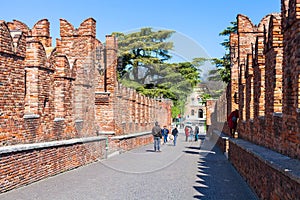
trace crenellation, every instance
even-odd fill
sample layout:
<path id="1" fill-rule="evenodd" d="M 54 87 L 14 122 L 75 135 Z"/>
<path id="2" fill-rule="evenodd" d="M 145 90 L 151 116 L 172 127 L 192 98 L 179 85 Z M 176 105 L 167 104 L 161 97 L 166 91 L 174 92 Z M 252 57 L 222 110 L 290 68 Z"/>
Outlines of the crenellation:
<path id="1" fill-rule="evenodd" d="M 82 36 L 87 36 L 96 37 L 96 20 L 93 19 L 93 18 L 89 18 L 85 20 L 81 23 L 79 28 L 78 29 L 78 34 Z"/>
<path id="2" fill-rule="evenodd" d="M 31 35 L 30 35 L 33 40 L 38 40 L 43 44 L 44 48 L 53 46 L 52 45 L 52 38 L 50 36 L 50 23 L 47 19 L 43 19 L 43 20 L 38 21 L 33 27 L 31 30 Z"/>
<path id="3" fill-rule="evenodd" d="M 273 13 L 265 16 L 261 21 L 258 26 L 253 25 L 247 16 L 237 15 L 238 22 L 237 26 L 238 32 L 230 36 L 231 58 L 231 80 L 227 91 L 227 102 L 222 103 L 221 98 L 217 101 L 216 112 L 219 116 L 222 110 L 218 104 L 223 104 L 221 107 L 226 107 L 229 114 L 232 110 L 234 104 L 237 100 L 240 115 L 239 117 L 237 133 L 239 140 L 232 139 L 229 143 L 229 159 L 256 192 L 261 199 L 294 199 L 299 196 L 299 192 L 291 190 L 291 182 L 295 188 L 300 188 L 299 176 L 296 181 L 266 159 L 257 159 L 257 154 L 251 150 L 247 150 L 236 143 L 248 141 L 252 145 L 257 145 L 269 151 L 273 151 L 287 158 L 292 159 L 299 160 L 300 156 L 299 124 L 300 120 L 299 109 L 300 105 L 299 94 L 300 81 L 299 74 L 300 69 L 299 54 L 300 43 L 299 38 L 300 28 L 300 3 L 296 0 L 281 0 L 281 13 Z M 221 130 L 225 133 L 229 133 L 226 123 L 226 119 L 223 119 L 223 128 L 217 120 L 211 126 L 215 129 Z M 272 182 L 275 186 L 270 187 L 268 182 Z M 221 117 L 212 115 L 215 119 L 221 119 Z M 264 154 L 265 151 L 256 153 Z M 253 167 L 249 171 L 249 166 Z M 285 195 L 289 192 L 289 196 Z"/>
<path id="4" fill-rule="evenodd" d="M 72 37 L 74 35 L 78 35 L 76 34 L 75 33 L 75 29 L 73 25 L 66 20 L 64 19 L 60 19 L 60 36 L 61 38 L 66 37 Z"/>
<path id="5" fill-rule="evenodd" d="M 14 53 L 14 49 L 13 40 L 11 36 L 10 32 L 7 25 L 4 21 L 0 21 L 0 52 L 3 53 L 12 54 Z"/>
<path id="6" fill-rule="evenodd" d="M 80 27 L 76 30 L 67 20 L 60 19 L 60 39 L 56 39 L 56 46 L 52 47 L 50 33 L 50 22 L 46 19 L 39 20 L 31 30 L 23 23 L 16 20 L 10 22 L 0 21 L 0 147 L 13 145 L 34 144 L 38 145 L 45 142 L 58 142 L 73 139 L 85 139 L 99 135 L 104 135 L 109 143 L 107 148 L 105 139 L 99 140 L 85 144 L 79 143 L 43 148 L 39 150 L 34 149 L 5 155 L 0 157 L 0 170 L 8 184 L 0 188 L 0 193 L 56 174 L 103 158 L 106 147 L 110 152 L 122 149 L 127 150 L 137 146 L 146 144 L 152 141 L 151 129 L 155 120 L 165 120 L 164 123 L 170 125 L 171 121 L 171 105 L 169 101 L 162 102 L 152 99 L 147 102 L 147 97 L 138 94 L 135 90 L 123 87 L 117 80 L 117 55 L 118 45 L 115 37 L 110 35 L 106 36 L 106 45 L 102 44 L 96 37 L 96 20 L 89 18 L 81 23 Z M 140 132 L 149 132 L 149 134 L 120 141 L 112 139 L 112 135 L 125 135 Z M 2 170 L 7 167 L 15 170 L 14 176 L 7 176 L 10 171 Z M 41 166 L 48 162 L 46 170 L 36 166 L 36 159 Z M 12 162 L 15 158 L 21 159 L 26 163 Z M 17 181 L 13 180 L 22 175 L 24 179 Z M 30 167 L 31 176 L 25 176 Z"/>

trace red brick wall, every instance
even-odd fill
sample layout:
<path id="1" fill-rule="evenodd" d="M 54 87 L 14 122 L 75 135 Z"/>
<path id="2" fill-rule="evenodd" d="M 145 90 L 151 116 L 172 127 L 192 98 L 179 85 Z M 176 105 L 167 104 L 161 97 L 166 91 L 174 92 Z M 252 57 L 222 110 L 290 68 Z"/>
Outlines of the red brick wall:
<path id="1" fill-rule="evenodd" d="M 58 148 L 46 148 L 38 150 L 17 152 L 15 153 L 1 154 L 0 161 L 0 193 L 13 189 L 20 186 L 29 184 L 47 177 L 52 176 L 57 174 L 80 166 L 85 165 L 98 159 L 103 158 L 104 154 L 105 145 L 105 141 L 103 142 L 99 142 L 80 144 L 68 146 L 62 146 Z"/>
<path id="2" fill-rule="evenodd" d="M 232 84 L 235 85 L 235 80 L 239 79 L 239 91 L 238 98 L 239 102 L 240 118 L 238 126 L 239 137 L 249 140 L 287 155 L 298 159 L 300 154 L 299 141 L 296 136 L 299 132 L 298 118 L 299 114 L 298 103 L 299 80 L 298 76 L 291 75 L 299 69 L 294 52 L 296 51 L 297 45 L 293 35 L 300 31 L 290 26 L 296 26 L 295 23 L 283 30 L 282 24 L 280 14 L 272 14 L 264 17 L 258 26 L 254 26 L 247 17 L 238 14 L 238 45 L 239 57 L 238 61 L 239 69 L 239 73 L 235 73 L 235 67 L 232 74 L 240 76 L 232 78 Z M 237 42 L 233 36 L 233 42 Z M 296 9 L 292 8 L 290 12 Z M 252 43 L 256 45 L 251 47 Z M 234 101 L 231 98 L 230 102 Z M 294 51 L 292 47 L 295 47 Z"/>
<path id="3" fill-rule="evenodd" d="M 283 172 L 275 168 L 267 162 L 261 159 L 246 149 L 239 146 L 232 142 L 230 142 L 229 155 L 230 160 L 247 182 L 261 199 L 281 199 L 279 200 L 288 199 L 298 199 L 300 191 L 300 186 L 299 182 L 294 179 L 289 177 Z"/>
<path id="4" fill-rule="evenodd" d="M 282 139 L 282 144 L 285 148 L 282 149 L 285 154 L 289 154 L 293 157 L 300 158 L 300 140 L 299 136 L 300 130 L 300 102 L 299 98 L 300 94 L 300 83 L 299 70 L 300 72 L 299 56 L 298 49 L 299 51 L 300 43 L 298 37 L 300 31 L 299 26 L 300 22 L 299 18 L 300 12 L 299 10 L 300 6 L 299 2 L 294 0 L 288 1 L 282 1 L 283 6 L 285 2 L 289 2 L 289 7 L 282 7 L 283 25 L 282 30 L 283 28 L 283 105 L 282 112 L 283 110 L 282 123 L 282 133 L 279 135 Z"/>
<path id="5" fill-rule="evenodd" d="M 282 14 L 274 13 L 265 16 L 257 26 L 252 24 L 248 17 L 241 15 L 237 15 L 238 28 L 238 32 L 230 36 L 232 72 L 227 98 L 228 114 L 234 106 L 235 100 L 237 99 L 240 117 L 238 124 L 238 128 L 239 138 L 243 139 L 275 151 L 291 158 L 299 160 L 300 156 L 300 103 L 299 99 L 300 93 L 300 80 L 299 76 L 300 66 L 298 60 L 300 59 L 298 51 L 300 47 L 298 36 L 300 32 L 299 26 L 300 6 L 299 2 L 295 0 L 281 0 Z M 248 181 L 262 199 L 297 199 L 299 183 L 280 171 L 276 170 L 276 167 L 271 164 L 267 164 L 266 160 L 259 160 L 245 149 L 240 147 L 232 142 L 229 147 L 229 157 L 234 165 Z M 238 90 L 238 98 L 235 98 L 234 91 Z M 220 124 L 216 123 L 211 126 L 217 127 Z"/>
<path id="6" fill-rule="evenodd" d="M 0 150 L 1 184 L 0 193 L 88 163 L 104 157 L 105 142 L 104 138 L 83 144 L 68 143 L 76 138 L 89 139 L 108 131 L 112 134 L 121 135 L 148 131 L 150 135 L 131 137 L 113 141 L 110 147 L 119 142 L 121 148 L 126 150 L 152 142 L 151 129 L 155 120 L 171 124 L 171 102 L 164 100 L 160 102 L 143 96 L 130 89 L 122 87 L 117 81 L 116 69 L 117 63 L 117 43 L 114 37 L 106 36 L 106 46 L 96 39 L 96 23 L 94 19 L 90 18 L 80 24 L 79 28 L 75 28 L 70 23 L 63 19 L 60 20 L 60 39 L 57 39 L 55 48 L 51 46 L 52 39 L 49 34 L 50 24 L 46 19 L 38 21 L 31 30 L 23 23 L 16 20 L 8 23 L 0 20 Z M 27 151 L 20 149 L 16 152 L 6 153 L 5 149 L 19 145 L 40 145 L 51 141 L 56 142 L 65 141 L 69 145 L 50 146 L 46 148 L 34 148 Z M 105 73 L 101 72 L 98 64 L 106 67 Z M 97 49 L 105 50 L 98 54 Z"/>

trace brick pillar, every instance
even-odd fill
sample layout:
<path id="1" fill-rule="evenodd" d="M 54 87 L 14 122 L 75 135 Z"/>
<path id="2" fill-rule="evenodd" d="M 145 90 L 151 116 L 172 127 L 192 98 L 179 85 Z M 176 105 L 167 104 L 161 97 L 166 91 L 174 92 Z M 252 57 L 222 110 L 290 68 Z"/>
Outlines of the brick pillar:
<path id="1" fill-rule="evenodd" d="M 141 95 L 141 112 L 140 121 L 140 125 L 142 129 L 142 131 L 144 131 L 145 123 L 145 96 Z"/>
<path id="2" fill-rule="evenodd" d="M 96 47 L 99 43 L 96 38 L 96 22 L 93 18 L 89 18 L 81 23 L 79 28 L 75 29 L 69 22 L 63 19 L 60 20 L 60 33 L 61 39 L 57 41 L 57 54 L 67 55 L 66 56 L 71 66 L 76 65 L 76 72 L 75 70 L 76 78 L 73 86 L 74 100 L 74 117 L 76 121 L 76 126 L 80 128 L 78 128 L 79 134 L 90 135 L 94 135 L 95 133 L 95 76 L 96 78 L 94 62 L 96 51 Z"/>
<path id="3" fill-rule="evenodd" d="M 282 122 L 283 124 L 282 131 L 283 129 L 282 135 L 284 143 L 283 146 L 288 147 L 283 150 L 286 154 L 292 157 L 298 158 L 300 157 L 299 150 L 300 114 L 300 75 L 299 77 L 300 66 L 299 62 L 300 58 L 299 51 L 300 47 L 299 36 L 299 30 L 300 22 L 299 18 L 300 12 L 300 5 L 298 1 L 294 0 L 286 1 L 282 0 L 282 13 L 283 49 L 284 47 L 283 56 L 283 118 Z"/>
<path id="4" fill-rule="evenodd" d="M 106 38 L 106 61 L 106 77 L 107 91 L 111 93 L 113 96 L 116 87 L 117 85 L 117 68 L 116 70 L 117 64 L 117 42 L 115 37 L 111 35 L 107 35 Z"/>
<path id="5" fill-rule="evenodd" d="M 133 133 L 135 130 L 135 113 L 136 115 L 135 108 L 135 91 L 132 89 L 130 89 L 130 98 L 129 96 L 130 100 L 129 98 L 130 102 L 129 107 L 130 107 L 129 109 L 130 111 L 129 110 L 130 114 L 130 128 Z"/>
<path id="6" fill-rule="evenodd" d="M 254 97 L 254 118 L 258 118 L 260 116 L 264 116 L 265 114 L 265 56 L 263 52 L 264 46 L 264 37 L 262 36 L 258 36 L 256 40 L 255 48 L 254 69 Z"/>
<path id="7" fill-rule="evenodd" d="M 253 91 L 254 93 L 254 97 L 253 118 L 254 116 L 253 124 L 254 124 L 253 128 L 252 133 L 249 134 L 254 135 L 253 136 L 252 140 L 256 141 L 258 143 L 262 143 L 263 139 L 264 139 L 265 119 L 264 117 L 265 113 L 265 60 L 265 56 L 263 52 L 264 50 L 264 37 L 262 36 L 257 36 L 256 39 L 254 55 L 253 62 L 254 87 Z M 258 127 L 257 124 L 261 124 Z"/>
<path id="8" fill-rule="evenodd" d="M 61 55 L 57 55 L 59 56 L 56 56 L 56 67 L 54 85 L 55 90 L 54 98 L 55 118 L 65 118 L 68 112 L 70 114 L 71 109 L 72 93 L 72 89 L 70 92 L 70 82 L 75 80 L 72 76 L 70 67 L 68 61 L 66 57 Z"/>
<path id="9" fill-rule="evenodd" d="M 246 72 L 247 56 L 248 54 L 252 54 L 253 48 L 254 43 L 255 45 L 256 37 L 259 34 L 263 34 L 258 29 L 249 19 L 249 18 L 243 15 L 238 15 L 237 18 L 238 32 L 237 30 L 238 38 L 238 52 L 239 82 L 239 89 L 238 93 L 239 105 L 239 115 L 238 132 L 244 134 L 248 134 L 245 132 L 246 120 L 246 108 L 245 108 L 247 100 L 246 97 L 246 76 L 245 78 Z"/>
<path id="10" fill-rule="evenodd" d="M 277 15 L 274 14 L 270 20 L 268 31 L 269 29 L 268 39 L 265 44 L 266 66 L 265 64 L 266 84 L 265 82 L 266 93 L 265 98 L 266 96 L 265 111 L 267 132 L 269 140 L 269 146 L 273 149 L 274 140 L 280 135 L 281 129 L 282 119 L 281 115 L 282 109 L 282 69 L 283 41 L 283 37 L 281 33 L 281 18 L 279 14 Z"/>
<path id="11" fill-rule="evenodd" d="M 135 108 L 136 115 L 135 116 L 135 122 L 136 130 L 139 131 L 140 131 L 140 127 L 141 111 L 141 97 L 139 93 L 136 93 L 136 97 Z"/>
<path id="12" fill-rule="evenodd" d="M 148 128 L 149 124 L 149 97 L 145 97 L 145 130 L 149 130 L 149 126 Z"/>
<path id="13" fill-rule="evenodd" d="M 253 119 L 253 106 L 254 108 L 253 101 L 253 64 L 252 66 L 253 60 L 253 56 L 252 54 L 248 54 L 247 58 L 246 69 L 245 75 L 246 75 L 246 111 L 246 119 L 247 121 L 251 119 Z"/>
<path id="14" fill-rule="evenodd" d="M 238 89 L 239 74 L 238 59 L 238 35 L 234 33 L 233 32 L 230 36 L 230 45 L 231 65 L 231 71 L 230 73 L 231 77 L 230 81 L 229 93 L 230 94 L 228 104 L 227 113 L 231 113 L 233 110 L 238 109 L 238 96 L 239 98 Z"/>
<path id="15" fill-rule="evenodd" d="M 38 115 L 40 114 L 39 109 L 39 89 L 40 91 L 39 82 L 39 67 L 43 67 L 45 64 L 46 55 L 45 54 L 44 49 L 41 43 L 37 41 L 32 41 L 27 43 L 27 49 L 25 61 L 26 78 L 26 86 L 25 107 L 25 114 L 29 114 L 30 115 L 34 114 Z"/>

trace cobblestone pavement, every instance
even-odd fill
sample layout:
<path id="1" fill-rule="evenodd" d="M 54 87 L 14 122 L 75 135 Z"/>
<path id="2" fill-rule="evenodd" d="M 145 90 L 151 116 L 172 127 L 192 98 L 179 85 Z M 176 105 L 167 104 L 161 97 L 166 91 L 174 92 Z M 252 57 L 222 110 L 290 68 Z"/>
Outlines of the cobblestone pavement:
<path id="1" fill-rule="evenodd" d="M 147 145 L 137 149 L 132 150 L 86 166 L 78 168 L 20 188 L 1 194 L 0 199 L 11 200 L 111 200 L 169 200 L 209 199 L 222 200 L 248 200 L 257 199 L 256 195 L 251 191 L 245 182 L 235 170 L 225 157 L 213 143 L 203 136 L 202 139 L 196 142 L 185 142 L 185 136 L 181 131 L 178 140 L 177 146 L 173 146 L 171 142 L 161 146 L 162 152 L 153 152 L 153 145 Z"/>

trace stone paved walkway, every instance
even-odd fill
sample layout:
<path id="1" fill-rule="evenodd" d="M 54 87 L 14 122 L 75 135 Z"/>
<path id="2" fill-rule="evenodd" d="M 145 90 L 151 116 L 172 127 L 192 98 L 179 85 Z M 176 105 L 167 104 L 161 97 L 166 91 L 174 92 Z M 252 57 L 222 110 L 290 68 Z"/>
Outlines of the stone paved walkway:
<path id="1" fill-rule="evenodd" d="M 212 142 L 202 136 L 202 140 L 195 142 L 186 142 L 182 131 L 178 138 L 178 143 L 176 147 L 169 143 L 162 146 L 162 152 L 153 152 L 153 145 L 149 145 L 97 162 L 35 183 L 24 187 L 0 194 L 0 199 L 11 200 L 51 200 L 55 199 L 62 200 L 145 200 L 168 200 L 210 199 L 223 200 L 255 200 L 257 198 L 226 158 Z"/>

